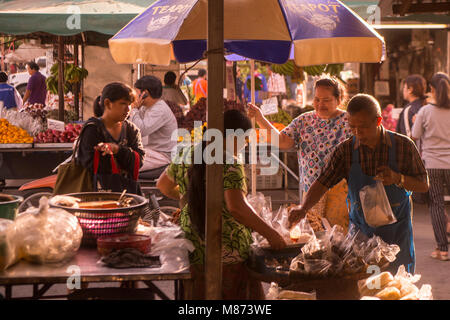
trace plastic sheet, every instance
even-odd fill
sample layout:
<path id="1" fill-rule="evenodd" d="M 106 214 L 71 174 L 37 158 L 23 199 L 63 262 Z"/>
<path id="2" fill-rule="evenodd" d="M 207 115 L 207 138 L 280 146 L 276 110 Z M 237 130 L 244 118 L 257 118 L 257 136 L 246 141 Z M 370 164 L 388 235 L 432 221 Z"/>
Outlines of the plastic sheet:
<path id="1" fill-rule="evenodd" d="M 0 118 L 4 118 L 8 120 L 12 125 L 19 127 L 27 131 L 31 136 L 35 136 L 39 132 L 43 131 L 43 126 L 42 121 L 38 119 L 34 119 L 33 116 L 26 112 L 21 112 L 13 110 L 8 110 L 3 107 L 0 111 Z"/>
<path id="2" fill-rule="evenodd" d="M 160 272 L 175 273 L 183 272 L 189 269 L 189 252 L 192 252 L 195 248 L 191 241 L 185 238 L 183 230 L 177 225 L 169 222 L 170 217 L 161 214 L 156 227 L 148 227 L 140 225 L 138 227 L 137 233 L 148 235 L 151 237 L 152 246 L 150 255 L 159 257 L 161 263 Z"/>

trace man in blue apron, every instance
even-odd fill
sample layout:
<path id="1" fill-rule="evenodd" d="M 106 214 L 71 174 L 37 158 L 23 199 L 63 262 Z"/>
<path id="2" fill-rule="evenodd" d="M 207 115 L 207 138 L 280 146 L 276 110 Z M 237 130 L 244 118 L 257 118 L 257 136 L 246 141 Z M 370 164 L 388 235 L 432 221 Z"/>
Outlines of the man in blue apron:
<path id="1" fill-rule="evenodd" d="M 323 168 L 320 176 L 313 184 L 304 199 L 302 205 L 290 211 L 289 222 L 292 226 L 305 216 L 307 211 L 318 202 L 324 193 L 345 178 L 348 183 L 348 198 L 350 203 L 349 222 L 368 237 L 378 236 L 389 244 L 396 244 L 400 247 L 400 251 L 395 261 L 390 264 L 389 271 L 395 274 L 400 265 L 404 265 L 408 272 L 415 273 L 415 255 L 412 226 L 412 209 L 410 197 L 411 191 L 420 192 L 428 192 L 428 177 L 422 161 L 413 141 L 405 136 L 384 129 L 381 123 L 381 109 L 376 99 L 369 95 L 359 94 L 351 99 L 348 105 L 349 123 L 353 136 L 340 144 L 331 156 L 327 166 Z M 382 181 L 393 212 L 398 222 L 373 228 L 366 223 L 359 195 L 360 190 L 365 186 L 374 184 L 378 180 Z"/>

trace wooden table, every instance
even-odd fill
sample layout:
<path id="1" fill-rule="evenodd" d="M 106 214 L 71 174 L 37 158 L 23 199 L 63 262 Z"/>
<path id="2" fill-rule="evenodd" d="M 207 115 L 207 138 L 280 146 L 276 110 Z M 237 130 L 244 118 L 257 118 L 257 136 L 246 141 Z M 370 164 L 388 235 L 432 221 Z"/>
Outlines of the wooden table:
<path id="1" fill-rule="evenodd" d="M 107 282 L 131 282 L 142 281 L 149 287 L 146 289 L 158 295 L 164 300 L 170 300 L 153 282 L 154 281 L 174 280 L 175 299 L 182 299 L 181 280 L 191 278 L 190 270 L 174 273 L 168 273 L 162 272 L 160 268 L 130 268 L 122 269 L 110 268 L 98 263 L 100 257 L 95 248 L 80 248 L 76 256 L 69 261 L 61 264 L 39 265 L 22 261 L 0 273 L 0 285 L 5 286 L 6 299 L 12 299 L 12 289 L 14 285 L 33 285 L 33 296 L 27 299 L 54 298 L 63 296 L 43 296 L 54 284 L 74 283 L 74 276 L 82 283 Z"/>

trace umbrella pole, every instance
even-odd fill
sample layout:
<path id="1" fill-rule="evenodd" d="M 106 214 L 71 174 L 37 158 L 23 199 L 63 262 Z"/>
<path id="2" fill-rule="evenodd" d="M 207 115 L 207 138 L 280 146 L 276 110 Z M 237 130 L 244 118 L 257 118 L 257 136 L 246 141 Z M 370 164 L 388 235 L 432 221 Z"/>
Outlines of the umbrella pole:
<path id="1" fill-rule="evenodd" d="M 251 168 L 252 194 L 254 197 L 256 194 L 256 161 L 257 157 L 256 156 L 257 148 L 256 144 L 257 140 L 250 144 L 251 148 Z M 255 105 L 255 79 L 254 75 L 255 71 L 254 64 L 254 60 L 252 59 L 250 60 L 251 88 L 251 103 Z M 251 120 L 252 122 L 252 127 L 254 131 L 256 125 L 254 116 Z"/>
<path id="2" fill-rule="evenodd" d="M 205 296 L 207 300 L 218 300 L 222 299 L 222 217 L 223 195 L 223 162 L 206 165 L 206 232 L 205 236 L 206 240 L 205 279 Z M 224 127 L 223 102 L 224 56 L 223 50 L 224 46 L 224 0 L 217 0 L 213 1 L 208 1 L 208 38 L 207 42 L 208 58 L 208 75 L 207 110 L 207 117 L 208 129 L 217 129 L 221 131 L 223 136 Z M 214 152 L 222 152 L 222 150 L 217 150 Z"/>
<path id="3" fill-rule="evenodd" d="M 58 91 L 59 105 L 58 118 L 60 121 L 64 121 L 64 67 L 64 56 L 65 52 L 64 47 L 64 39 L 62 36 L 58 36 Z"/>

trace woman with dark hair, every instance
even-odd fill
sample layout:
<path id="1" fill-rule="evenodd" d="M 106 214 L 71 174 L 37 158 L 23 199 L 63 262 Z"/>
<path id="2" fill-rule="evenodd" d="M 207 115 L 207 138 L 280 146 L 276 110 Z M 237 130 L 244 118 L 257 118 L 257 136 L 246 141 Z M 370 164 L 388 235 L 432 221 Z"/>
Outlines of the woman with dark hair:
<path id="1" fill-rule="evenodd" d="M 405 107 L 400 114 L 399 119 L 396 130 L 399 133 L 411 137 L 411 129 L 414 122 L 415 116 L 420 109 L 425 104 L 426 96 L 426 81 L 421 75 L 415 74 L 407 77 L 404 82 L 403 87 L 403 97 L 408 103 Z"/>
<path id="2" fill-rule="evenodd" d="M 97 97 L 94 103 L 94 110 L 97 117 L 90 118 L 84 125 L 85 128 L 81 138 L 77 158 L 82 166 L 93 171 L 98 158 L 98 168 L 97 179 L 103 189 L 121 193 L 126 188 L 128 193 L 140 194 L 140 188 L 136 181 L 136 175 L 142 163 L 145 152 L 142 144 L 140 131 L 133 123 L 127 120 L 130 110 L 130 105 L 134 100 L 134 91 L 128 86 L 122 83 L 114 82 L 105 86 L 101 95 Z"/>
<path id="3" fill-rule="evenodd" d="M 249 256 L 249 251 L 252 240 L 251 232 L 255 231 L 265 237 L 273 248 L 282 249 L 286 244 L 281 235 L 262 220 L 248 202 L 245 196 L 247 192 L 246 180 L 243 166 L 237 159 L 237 155 L 245 145 L 245 139 L 237 133 L 233 135 L 226 129 L 231 129 L 235 132 L 239 129 L 246 131 L 251 128 L 251 123 L 247 116 L 236 110 L 227 110 L 224 115 L 224 131 L 228 134 L 224 140 L 224 162 L 223 177 L 224 199 L 222 218 L 222 247 L 223 277 L 222 298 L 226 300 L 231 299 L 264 299 L 261 283 L 251 283 L 245 266 L 245 262 Z M 190 255 L 192 282 L 192 299 L 204 299 L 205 227 L 205 215 L 209 213 L 205 209 L 205 195 L 206 163 L 202 156 L 201 163 L 194 163 L 196 148 L 201 148 L 200 153 L 206 147 L 205 142 L 192 146 L 188 155 L 188 160 L 178 164 L 173 161 L 158 180 L 157 187 L 167 196 L 176 199 L 187 198 L 187 204 L 183 207 L 180 219 L 181 227 L 184 231 L 186 237 L 195 245 L 195 250 Z M 250 296 L 246 295 L 249 289 Z"/>
<path id="4" fill-rule="evenodd" d="M 283 150 L 294 148 L 298 151 L 298 156 L 300 179 L 300 190 L 302 194 L 306 193 L 312 184 L 318 177 L 323 167 L 327 164 L 330 155 L 337 145 L 351 136 L 351 131 L 348 126 L 348 117 L 343 107 L 346 97 L 346 92 L 344 87 L 336 78 L 320 78 L 315 84 L 314 89 L 313 111 L 303 113 L 292 121 L 285 129 L 280 132 L 264 117 L 260 109 L 255 106 L 250 105 L 249 112 L 250 117 L 256 117 L 256 121 L 260 127 L 269 131 L 273 130 L 278 136 L 279 148 Z M 333 189 L 329 191 L 311 211 L 312 214 L 325 216 L 332 225 L 337 224 L 347 230 L 348 224 L 348 212 L 345 199 L 347 194 L 346 182 L 342 181 Z"/>
<path id="5" fill-rule="evenodd" d="M 448 253 L 448 242 L 446 234 L 450 229 L 450 225 L 445 212 L 444 189 L 444 183 L 450 190 L 450 81 L 448 76 L 443 73 L 436 73 L 431 80 L 431 102 L 422 108 L 418 113 L 412 131 L 413 139 L 421 139 L 422 153 L 422 157 L 429 175 L 430 185 L 429 195 L 430 199 L 429 205 L 431 216 L 431 220 L 437 245 L 437 248 L 432 252 L 431 257 L 437 259 L 445 261 L 449 260 Z"/>

